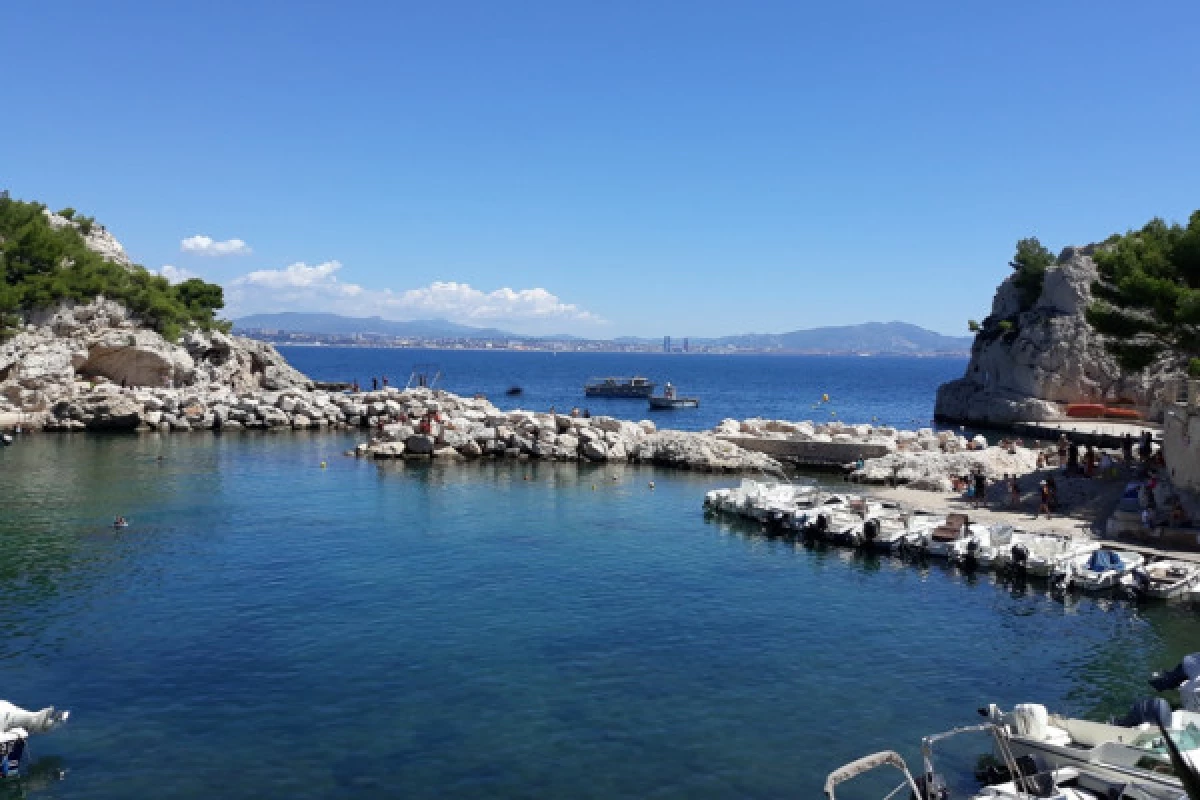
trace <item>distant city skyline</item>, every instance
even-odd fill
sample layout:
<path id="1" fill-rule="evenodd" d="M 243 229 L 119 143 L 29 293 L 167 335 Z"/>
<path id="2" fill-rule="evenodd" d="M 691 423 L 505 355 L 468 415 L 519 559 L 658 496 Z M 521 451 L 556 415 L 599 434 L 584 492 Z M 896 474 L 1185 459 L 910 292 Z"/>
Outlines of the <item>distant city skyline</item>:
<path id="1" fill-rule="evenodd" d="M 251 2 L 231 6 L 152 3 L 21 5 L 8 9 L 3 31 L 8 109 L 0 184 L 18 198 L 77 208 L 110 227 L 136 261 L 176 281 L 195 275 L 225 285 L 229 315 L 291 310 L 450 321 L 535 335 L 707 337 L 901 318 L 947 335 L 965 335 L 967 320 L 985 317 L 1018 238 L 1036 235 L 1052 250 L 1102 239 L 1158 216 L 1183 221 L 1199 205 L 1200 165 L 1192 156 L 1200 131 L 1200 105 L 1188 102 L 1200 77 L 1193 49 L 1200 7 L 1192 3 L 1061 2 L 808 5 L 771 0 L 746 6 L 707 2 L 583 6 L 534 0 L 516 6 L 385 4 L 291 7 Z"/>

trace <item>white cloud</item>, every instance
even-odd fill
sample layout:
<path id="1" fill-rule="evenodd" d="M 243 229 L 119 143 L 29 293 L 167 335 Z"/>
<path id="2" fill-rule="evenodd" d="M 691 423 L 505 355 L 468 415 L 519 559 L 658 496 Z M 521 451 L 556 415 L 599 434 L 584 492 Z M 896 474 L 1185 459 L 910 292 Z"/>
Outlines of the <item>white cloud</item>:
<path id="1" fill-rule="evenodd" d="M 330 311 L 355 316 L 377 315 L 395 319 L 442 318 L 465 324 L 510 325 L 527 328 L 561 323 L 604 324 L 604 319 L 572 303 L 568 303 L 544 288 L 515 289 L 506 287 L 485 291 L 455 281 L 436 281 L 424 287 L 403 290 L 369 289 L 358 284 L 339 280 L 338 274 L 344 265 L 332 260 L 314 265 L 298 262 L 277 270 L 256 270 L 230 282 L 229 301 L 235 315 L 257 311 L 313 310 Z"/>
<path id="2" fill-rule="evenodd" d="M 171 265 L 163 265 L 159 270 L 154 273 L 166 278 L 171 284 L 177 284 L 197 276 L 189 270 Z"/>
<path id="3" fill-rule="evenodd" d="M 351 287 L 358 292 L 360 288 L 352 284 L 340 284 L 334 273 L 341 269 L 342 264 L 334 259 L 311 267 L 303 262 L 296 262 L 280 270 L 260 270 L 251 272 L 234 280 L 233 285 L 247 285 L 279 290 L 284 289 L 319 288 L 339 291 Z"/>
<path id="4" fill-rule="evenodd" d="M 223 241 L 217 241 L 208 236 L 202 235 L 196 235 L 181 240 L 181 251 L 208 256 L 243 255 L 251 253 L 251 249 L 244 240 L 235 238 Z"/>
<path id="5" fill-rule="evenodd" d="M 516 290 L 506 287 L 487 292 L 476 289 L 465 283 L 449 282 L 433 282 L 427 287 L 406 290 L 399 293 L 385 292 L 383 302 L 387 307 L 411 314 L 430 314 L 458 320 L 481 321 L 512 319 L 566 319 L 579 321 L 598 322 L 599 318 L 571 303 L 565 303 L 544 288 L 535 288 Z"/>

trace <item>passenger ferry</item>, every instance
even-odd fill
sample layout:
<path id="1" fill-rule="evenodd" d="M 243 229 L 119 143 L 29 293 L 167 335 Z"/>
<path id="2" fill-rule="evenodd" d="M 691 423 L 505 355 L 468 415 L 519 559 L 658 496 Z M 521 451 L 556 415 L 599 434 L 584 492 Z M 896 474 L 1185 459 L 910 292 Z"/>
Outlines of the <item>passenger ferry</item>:
<path id="1" fill-rule="evenodd" d="M 656 384 L 645 377 L 635 376 L 633 377 L 618 377 L 596 378 L 589 380 L 584 389 L 585 395 L 591 397 L 648 398 L 653 394 Z"/>

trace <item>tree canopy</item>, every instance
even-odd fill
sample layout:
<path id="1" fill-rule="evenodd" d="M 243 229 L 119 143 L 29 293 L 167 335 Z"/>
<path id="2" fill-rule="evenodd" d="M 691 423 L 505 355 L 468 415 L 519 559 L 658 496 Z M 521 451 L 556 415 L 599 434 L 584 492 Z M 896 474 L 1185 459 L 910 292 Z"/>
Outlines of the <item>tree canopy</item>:
<path id="1" fill-rule="evenodd" d="M 102 295 L 121 303 L 168 339 L 175 340 L 183 328 L 192 326 L 227 329 L 229 325 L 216 319 L 216 312 L 224 306 L 221 286 L 194 279 L 172 286 L 166 278 L 151 273 L 140 265 L 126 267 L 109 261 L 86 247 L 82 234 L 74 226 L 52 227 L 44 213 L 44 205 L 11 199 L 6 192 L 0 192 L 0 339 L 11 335 L 18 320 L 14 313 L 50 307 L 63 300 L 85 302 Z M 73 213 L 74 221 L 90 229 L 93 220 Z"/>
<path id="2" fill-rule="evenodd" d="M 1018 240 L 1014 257 L 1010 265 L 1016 272 L 1013 283 L 1019 290 L 1022 310 L 1027 310 L 1033 307 L 1041 293 L 1047 268 L 1056 262 L 1055 256 L 1035 237 Z"/>
<path id="3" fill-rule="evenodd" d="M 1200 210 L 1192 214 L 1186 227 L 1154 218 L 1140 230 L 1112 237 L 1093 255 L 1101 278 L 1093 284 L 1094 302 L 1087 312 L 1087 319 L 1094 329 L 1105 337 L 1105 347 L 1125 370 L 1140 371 L 1164 356 L 1188 364 L 1200 356 Z"/>

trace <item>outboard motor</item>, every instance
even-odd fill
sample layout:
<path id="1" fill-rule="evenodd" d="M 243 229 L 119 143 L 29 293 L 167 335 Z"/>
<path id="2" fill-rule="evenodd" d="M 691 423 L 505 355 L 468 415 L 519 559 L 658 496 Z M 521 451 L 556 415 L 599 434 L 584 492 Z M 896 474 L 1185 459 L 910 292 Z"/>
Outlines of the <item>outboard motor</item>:
<path id="1" fill-rule="evenodd" d="M 1164 691 L 1178 688 L 1187 680 L 1200 677 L 1200 653 L 1193 653 L 1184 657 L 1182 661 L 1174 668 L 1170 670 L 1161 670 L 1153 674 L 1149 680 L 1150 685 L 1158 691 Z"/>
<path id="2" fill-rule="evenodd" d="M 1022 543 L 1017 543 L 1012 546 L 1011 551 L 1011 568 L 1014 574 L 1022 576 L 1026 574 L 1028 566 L 1029 552 L 1028 547 Z"/>
<path id="3" fill-rule="evenodd" d="M 822 538 L 826 537 L 830 522 L 830 517 L 826 514 L 819 514 L 816 521 L 815 528 L 816 535 Z"/>
<path id="4" fill-rule="evenodd" d="M 869 547 L 874 547 L 879 535 L 880 527 L 880 522 L 876 519 L 870 519 L 865 522 L 863 530 L 863 535 L 864 543 Z"/>
<path id="5" fill-rule="evenodd" d="M 1170 728 L 1172 715 L 1170 704 L 1164 698 L 1145 698 L 1134 703 L 1127 714 L 1118 718 L 1113 718 L 1112 724 L 1124 727 L 1136 727 L 1144 723 L 1155 725 L 1160 725 L 1164 728 Z"/>
<path id="6" fill-rule="evenodd" d="M 1131 583 L 1127 584 L 1122 584 L 1122 589 L 1127 599 L 1131 602 L 1139 602 L 1145 599 L 1150 585 L 1150 579 L 1148 574 L 1141 566 L 1132 571 L 1130 575 Z"/>

